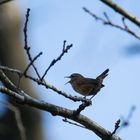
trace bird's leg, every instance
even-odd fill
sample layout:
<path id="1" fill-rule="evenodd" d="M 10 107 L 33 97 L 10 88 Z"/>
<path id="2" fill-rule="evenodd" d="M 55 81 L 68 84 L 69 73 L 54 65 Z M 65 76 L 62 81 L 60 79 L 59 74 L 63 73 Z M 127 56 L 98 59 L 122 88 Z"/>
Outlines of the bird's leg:
<path id="1" fill-rule="evenodd" d="M 90 93 L 92 90 L 92 88 L 86 95 L 85 94 L 83 98 L 86 99 L 86 98 Z"/>
<path id="2" fill-rule="evenodd" d="M 92 90 L 91 88 L 90 90 L 86 96 L 88 96 Z M 90 98 L 88 99 L 90 100 L 96 95 L 94 95 Z"/>
<path id="3" fill-rule="evenodd" d="M 82 98 L 85 99 L 86 99 L 87 95 L 86 95 Z"/>
<path id="4" fill-rule="evenodd" d="M 91 100 L 95 95 L 92 95 L 90 99 Z"/>

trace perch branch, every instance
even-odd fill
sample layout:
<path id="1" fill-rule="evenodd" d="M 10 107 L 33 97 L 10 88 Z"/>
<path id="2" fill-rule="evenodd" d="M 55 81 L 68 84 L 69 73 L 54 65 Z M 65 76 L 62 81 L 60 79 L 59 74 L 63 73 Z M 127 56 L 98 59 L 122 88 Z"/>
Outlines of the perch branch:
<path id="1" fill-rule="evenodd" d="M 46 88 L 48 88 L 65 97 L 66 98 L 67 98 L 75 102 L 79 101 L 83 102 L 87 103 L 86 102 L 90 104 L 91 102 L 91 100 L 87 99 L 84 98 L 79 96 L 75 96 L 69 95 L 63 91 L 60 90 L 56 88 L 56 87 L 49 84 L 45 82 L 38 80 L 38 79 L 23 73 L 24 72 L 18 71 L 20 70 L 10 68 L 5 66 L 1 66 L 0 64 L 0 69 L 4 71 L 6 71 L 17 74 L 19 77 L 23 75 L 24 77 L 29 79 L 33 81 L 39 85 L 41 85 L 45 87 Z M 0 74 L 5 74 L 2 72 L 0 72 Z"/>
<path id="2" fill-rule="evenodd" d="M 57 115 L 62 117 L 67 118 L 76 122 L 84 126 L 88 129 L 92 131 L 98 136 L 103 139 L 112 137 L 111 138 L 111 140 L 120 140 L 120 138 L 115 135 L 111 136 L 111 133 L 111 132 L 105 129 L 87 117 L 81 114 L 78 115 L 74 117 L 73 114 L 74 111 L 63 107 L 57 106 L 53 104 L 48 103 L 44 101 L 42 101 L 38 99 L 36 99 L 30 96 L 23 91 L 16 88 L 16 87 L 6 76 L 2 71 L 1 69 L 0 72 L 0 78 L 1 82 L 7 87 L 2 86 L 0 87 L 0 91 L 5 94 L 10 96 L 16 100 L 18 104 L 27 105 L 31 107 L 49 112 L 53 115 L 55 116 Z"/>
<path id="3" fill-rule="evenodd" d="M 0 90 L 1 92 L 13 97 L 14 99 L 18 101 L 18 103 L 19 103 L 30 106 L 31 107 L 42 110 L 49 112 L 54 116 L 58 115 L 59 116 L 66 118 L 67 118 L 76 122 L 84 126 L 88 129 L 92 131 L 98 136 L 103 139 L 108 138 L 110 138 L 111 134 L 111 132 L 105 129 L 99 125 L 98 124 L 87 117 L 83 115 L 79 114 L 78 116 L 74 117 L 73 116 L 73 110 L 67 109 L 63 107 L 58 106 L 42 101 L 41 101 L 30 96 L 26 94 L 22 95 L 19 94 L 8 89 L 4 87 L 0 87 Z M 120 138 L 115 135 L 114 134 L 111 138 L 111 140 L 120 140 Z"/>

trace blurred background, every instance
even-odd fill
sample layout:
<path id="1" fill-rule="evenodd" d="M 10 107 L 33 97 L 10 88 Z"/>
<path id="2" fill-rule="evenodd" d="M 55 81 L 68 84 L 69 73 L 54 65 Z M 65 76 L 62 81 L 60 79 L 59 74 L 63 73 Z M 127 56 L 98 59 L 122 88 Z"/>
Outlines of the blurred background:
<path id="1" fill-rule="evenodd" d="M 85 7 L 100 17 L 104 17 L 102 12 L 106 12 L 112 21 L 116 24 L 122 25 L 121 16 L 98 0 L 89 0 L 85 1 L 79 0 L 41 0 L 43 1 L 35 0 L 15 0 L 1 6 L 0 17 L 1 15 L 0 31 L 1 39 L 0 50 L 1 64 L 11 67 L 24 70 L 28 62 L 27 56 L 23 50 L 24 43 L 23 38 L 23 29 L 25 20 L 25 16 L 27 8 L 31 8 L 28 27 L 28 42 L 31 49 L 32 56 L 36 56 L 41 50 L 43 54 L 35 63 L 42 75 L 50 63 L 50 62 L 60 54 L 62 50 L 64 40 L 67 40 L 67 44 L 73 44 L 73 46 L 69 52 L 54 66 L 50 70 L 45 78 L 47 82 L 68 93 L 74 96 L 78 94 L 73 91 L 70 85 L 64 85 L 68 81 L 64 77 L 76 72 L 88 77 L 95 77 L 107 68 L 110 69 L 109 75 L 104 82 L 105 86 L 92 101 L 92 105 L 81 113 L 84 114 L 108 130 L 113 131 L 116 120 L 123 117 L 127 117 L 132 106 L 136 106 L 136 109 L 131 118 L 129 126 L 119 131 L 118 135 L 125 140 L 131 140 L 135 138 L 139 132 L 140 123 L 139 122 L 140 109 L 139 108 L 140 104 L 139 100 L 140 96 L 139 92 L 140 74 L 139 76 L 140 68 L 139 64 L 140 60 L 140 45 L 139 40 L 128 34 L 112 27 L 103 25 L 99 22 L 95 21 L 89 14 L 85 13 L 82 7 Z M 30 117 L 26 117 L 24 125 L 28 128 L 27 132 L 30 140 L 40 139 L 41 140 L 53 140 L 78 139 L 82 140 L 89 139 L 99 139 L 96 135 L 89 131 L 63 122 L 61 117 L 53 117 L 47 112 L 39 111 L 20 107 L 24 117 L 25 115 L 24 111 L 27 109 Z M 33 93 L 35 95 L 32 95 L 51 103 L 71 109 L 76 109 L 79 104 L 68 100 L 54 92 L 41 87 L 33 83 L 25 82 L 24 79 L 22 88 L 29 93 Z M 135 2 L 131 0 L 126 1 L 116 0 L 115 2 L 127 11 L 140 19 L 140 8 L 139 10 L 140 1 Z M 1 124 L 10 119 L 5 117 L 7 112 L 2 105 L 0 107 L 1 111 L 0 115 L 1 119 Z M 128 27 L 138 34 L 140 34 L 137 26 L 126 20 Z M 12 132 L 0 124 L 0 136 L 4 136 L 4 130 Z M 1 99 L 0 100 L 7 99 L 4 95 L 0 95 Z M 34 73 L 31 69 L 29 74 L 34 75 Z M 29 133 L 29 130 L 34 130 L 34 133 Z M 9 73 L 9 77 L 16 81 Z M 11 137 L 15 136 L 14 132 L 11 136 Z M 32 110 L 35 115 L 31 114 Z M 7 127 L 11 128 L 12 124 Z M 18 129 L 15 133 L 17 134 Z"/>

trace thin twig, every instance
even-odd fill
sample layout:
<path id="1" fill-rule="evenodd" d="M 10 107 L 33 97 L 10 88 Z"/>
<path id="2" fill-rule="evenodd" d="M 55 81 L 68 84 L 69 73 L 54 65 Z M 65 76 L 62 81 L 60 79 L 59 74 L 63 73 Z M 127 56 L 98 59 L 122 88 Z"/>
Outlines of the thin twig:
<path id="1" fill-rule="evenodd" d="M 124 24 L 124 19 L 123 21 L 124 17 L 122 18 L 122 22 L 124 26 L 123 27 L 114 23 L 110 20 L 108 15 L 104 12 L 104 15 L 105 19 L 97 16 L 97 15 L 88 10 L 87 8 L 83 7 L 83 10 L 93 17 L 95 20 L 103 22 L 102 23 L 102 24 L 111 26 L 126 32 L 138 39 L 140 40 L 140 36 L 139 36 L 134 32 L 127 27 L 129 26 L 126 26 L 126 24 Z"/>
<path id="2" fill-rule="evenodd" d="M 60 60 L 61 60 L 61 59 L 65 53 L 67 53 L 69 49 L 74 45 L 72 44 L 66 46 L 66 40 L 64 40 L 63 45 L 62 53 L 55 59 L 52 60 L 52 61 L 44 73 L 41 79 L 42 80 L 43 80 L 49 70 L 54 64 Z"/>
<path id="3" fill-rule="evenodd" d="M 27 54 L 29 61 L 32 62 L 33 61 L 32 57 L 30 53 L 30 47 L 28 46 L 28 42 L 27 37 L 28 39 L 27 32 L 27 27 L 29 19 L 29 14 L 30 16 L 29 12 L 30 14 L 30 9 L 29 8 L 27 9 L 26 18 L 23 31 L 24 33 L 24 41 L 25 43 L 24 48 Z M 41 77 L 37 69 L 33 63 L 32 64 L 32 65 L 39 79 L 40 77 L 41 79 Z"/>
<path id="4" fill-rule="evenodd" d="M 26 75 L 27 71 L 29 70 L 30 66 L 32 66 L 35 60 L 37 60 L 37 58 L 41 56 L 43 53 L 41 51 L 39 54 L 32 59 L 32 61 L 30 61 L 30 62 L 22 74 L 23 75 L 19 75 L 19 77 L 17 87 L 19 88 L 21 80 L 24 75 Z"/>
<path id="5" fill-rule="evenodd" d="M 128 13 L 123 9 L 116 4 L 112 2 L 114 1 L 111 0 L 99 0 L 104 3 L 120 14 L 132 22 L 139 27 L 140 27 L 140 20 L 134 16 Z"/>
<path id="6" fill-rule="evenodd" d="M 130 29 L 129 28 L 126 24 L 125 21 L 126 18 L 124 17 L 122 17 L 122 22 L 124 26 L 125 31 L 127 32 L 138 39 L 140 39 L 140 37 L 134 32 Z"/>
<path id="7" fill-rule="evenodd" d="M 63 121 L 68 123 L 82 128 L 86 128 L 86 127 L 78 124 L 70 121 L 66 118 L 62 119 Z"/>
<path id="8" fill-rule="evenodd" d="M 22 122 L 21 115 L 19 109 L 10 103 L 7 102 L 7 103 L 0 101 L 0 103 L 7 107 L 9 109 L 14 112 L 15 116 L 15 117 L 17 124 L 20 134 L 21 140 L 26 140 L 26 136 L 25 129 Z"/>
<path id="9" fill-rule="evenodd" d="M 123 17 L 122 20 L 122 22 L 125 28 L 128 29 L 128 27 L 125 22 L 125 19 L 127 18 Z"/>
<path id="10" fill-rule="evenodd" d="M 38 57 L 39 57 L 44 53 L 41 52 L 33 58 L 32 61 L 31 60 L 24 72 L 23 75 L 27 75 L 26 74 L 31 65 L 33 65 L 34 61 L 36 61 Z"/>
<path id="11" fill-rule="evenodd" d="M 111 134 L 111 136 L 114 135 L 120 126 L 120 121 L 121 123 L 120 119 L 116 121 L 114 130 Z"/>

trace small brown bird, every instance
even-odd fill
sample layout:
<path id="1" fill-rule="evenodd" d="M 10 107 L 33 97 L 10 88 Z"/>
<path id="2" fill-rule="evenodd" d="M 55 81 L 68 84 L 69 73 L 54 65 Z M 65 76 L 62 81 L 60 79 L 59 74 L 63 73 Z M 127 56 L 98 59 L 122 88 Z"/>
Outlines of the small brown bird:
<path id="1" fill-rule="evenodd" d="M 88 78 L 85 77 L 80 74 L 76 73 L 74 73 L 67 77 L 65 78 L 70 78 L 70 81 L 69 81 L 65 84 L 70 83 L 74 90 L 80 94 L 84 96 L 96 95 L 98 91 L 100 91 L 101 88 L 105 86 L 101 83 L 103 83 L 103 79 L 108 75 L 109 69 L 106 69 L 103 73 L 99 75 L 96 79 Z"/>

